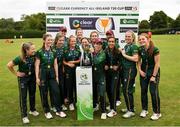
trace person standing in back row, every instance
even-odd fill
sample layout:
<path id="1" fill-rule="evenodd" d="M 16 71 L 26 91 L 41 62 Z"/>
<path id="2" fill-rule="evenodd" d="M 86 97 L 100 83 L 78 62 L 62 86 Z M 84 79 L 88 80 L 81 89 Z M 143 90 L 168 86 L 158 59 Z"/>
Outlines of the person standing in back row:
<path id="1" fill-rule="evenodd" d="M 36 111 L 35 106 L 35 101 L 36 85 L 35 70 L 34 66 L 35 60 L 35 46 L 33 43 L 29 42 L 25 43 L 23 43 L 22 46 L 21 50 L 22 54 L 21 56 L 17 56 L 14 60 L 10 61 L 7 65 L 9 70 L 18 78 L 19 96 L 20 105 L 21 115 L 23 123 L 26 124 L 30 122 L 28 118 L 27 111 L 27 94 L 29 91 L 29 98 L 30 110 L 29 114 L 32 114 L 33 116 L 37 116 L 40 114 Z M 18 71 L 15 71 L 13 67 L 17 65 L 18 65 Z"/>
<path id="2" fill-rule="evenodd" d="M 154 45 L 151 39 L 148 34 L 144 33 L 143 33 L 139 35 L 139 41 L 140 45 L 139 50 L 139 58 L 138 65 L 140 76 L 141 95 L 142 112 L 140 114 L 141 117 L 146 117 L 148 113 L 148 94 L 147 96 L 148 88 L 148 84 L 149 86 L 152 102 L 153 114 L 151 117 L 152 120 L 157 120 L 161 117 L 160 108 L 159 86 L 160 74 L 160 52 L 158 48 L 154 46 Z"/>

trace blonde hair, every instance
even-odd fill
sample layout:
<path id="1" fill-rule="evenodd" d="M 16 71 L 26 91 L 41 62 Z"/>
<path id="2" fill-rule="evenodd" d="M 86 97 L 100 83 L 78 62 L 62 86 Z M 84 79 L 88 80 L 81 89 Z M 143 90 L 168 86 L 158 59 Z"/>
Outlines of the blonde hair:
<path id="1" fill-rule="evenodd" d="M 25 60 L 25 59 L 27 55 L 27 50 L 29 50 L 32 45 L 35 45 L 31 42 L 25 42 L 27 43 L 23 43 L 21 47 L 21 58 L 24 62 Z"/>
<path id="2" fill-rule="evenodd" d="M 136 36 L 134 32 L 135 31 L 129 30 L 125 32 L 127 33 L 131 33 L 133 39 L 133 43 L 136 43 Z"/>

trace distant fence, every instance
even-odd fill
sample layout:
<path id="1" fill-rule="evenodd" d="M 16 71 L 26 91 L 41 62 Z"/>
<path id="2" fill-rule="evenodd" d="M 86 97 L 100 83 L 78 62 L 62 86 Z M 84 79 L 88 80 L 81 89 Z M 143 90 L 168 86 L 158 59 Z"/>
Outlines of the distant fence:
<path id="1" fill-rule="evenodd" d="M 12 30 L 14 31 L 10 30 L 0 30 L 0 39 L 7 39 L 18 38 L 22 38 L 20 37 L 25 38 L 42 38 L 42 35 L 46 32 L 44 31 L 32 30 L 18 31 Z"/>

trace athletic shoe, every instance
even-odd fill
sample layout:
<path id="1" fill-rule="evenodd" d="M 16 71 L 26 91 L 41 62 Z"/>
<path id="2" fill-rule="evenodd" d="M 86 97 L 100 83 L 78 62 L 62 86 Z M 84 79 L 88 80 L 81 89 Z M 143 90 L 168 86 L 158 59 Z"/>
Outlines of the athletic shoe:
<path id="1" fill-rule="evenodd" d="M 58 111 L 55 109 L 57 108 L 53 107 L 49 109 L 52 110 L 54 113 Z"/>
<path id="2" fill-rule="evenodd" d="M 63 111 L 66 111 L 67 109 L 67 108 L 64 104 L 61 106 Z"/>
<path id="3" fill-rule="evenodd" d="M 123 118 L 129 118 L 135 116 L 135 113 L 133 112 L 127 111 L 123 116 Z"/>
<path id="4" fill-rule="evenodd" d="M 121 105 L 121 101 L 116 101 L 116 106 L 120 106 Z"/>
<path id="5" fill-rule="evenodd" d="M 24 124 L 27 124 L 31 122 L 29 120 L 28 117 L 23 117 L 22 120 Z"/>
<path id="6" fill-rule="evenodd" d="M 108 117 L 112 117 L 118 114 L 117 113 L 117 112 L 112 109 L 107 115 Z"/>
<path id="7" fill-rule="evenodd" d="M 106 119 L 107 118 L 107 114 L 106 113 L 102 113 L 101 115 L 101 119 Z"/>
<path id="8" fill-rule="evenodd" d="M 39 112 L 35 111 L 31 111 L 28 113 L 34 116 L 38 116 L 39 114 Z"/>
<path id="9" fill-rule="evenodd" d="M 142 111 L 140 114 L 140 118 L 141 117 L 145 118 L 147 116 L 148 112 L 149 111 L 143 110 Z"/>
<path id="10" fill-rule="evenodd" d="M 95 106 L 94 111 L 98 111 L 99 109 L 99 104 L 96 104 L 96 108 Z"/>
<path id="11" fill-rule="evenodd" d="M 50 112 L 46 112 L 48 113 L 45 113 L 45 117 L 48 119 L 52 119 L 53 117 Z"/>
<path id="12" fill-rule="evenodd" d="M 129 110 L 125 109 L 121 109 L 122 114 L 123 113 L 125 113 Z"/>
<path id="13" fill-rule="evenodd" d="M 157 114 L 159 113 L 155 113 L 151 116 L 151 120 L 157 120 L 162 116 L 161 113 Z"/>
<path id="14" fill-rule="evenodd" d="M 72 111 L 75 109 L 74 106 L 74 104 L 72 102 L 69 106 L 69 110 Z"/>
<path id="15" fill-rule="evenodd" d="M 64 112 L 60 111 L 61 112 L 56 112 L 56 115 L 62 117 L 60 118 L 65 118 L 66 116 L 66 114 Z"/>

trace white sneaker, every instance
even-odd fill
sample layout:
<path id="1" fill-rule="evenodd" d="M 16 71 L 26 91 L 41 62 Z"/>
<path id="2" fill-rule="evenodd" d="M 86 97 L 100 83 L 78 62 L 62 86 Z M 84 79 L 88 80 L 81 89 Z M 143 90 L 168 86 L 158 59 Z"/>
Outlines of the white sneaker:
<path id="1" fill-rule="evenodd" d="M 143 110 L 142 111 L 140 114 L 140 118 L 141 117 L 145 118 L 147 116 L 148 112 L 149 111 Z"/>
<path id="2" fill-rule="evenodd" d="M 160 114 L 156 113 L 155 113 L 151 116 L 151 120 L 157 120 L 162 116 L 160 112 Z"/>
<path id="3" fill-rule="evenodd" d="M 29 120 L 28 117 L 23 117 L 22 120 L 24 124 L 27 124 L 31 122 Z"/>
<path id="4" fill-rule="evenodd" d="M 56 108 L 54 107 L 50 108 L 50 110 L 54 111 L 52 112 L 57 112 Z"/>
<path id="5" fill-rule="evenodd" d="M 121 105 L 121 101 L 116 101 L 116 106 L 120 106 Z"/>
<path id="6" fill-rule="evenodd" d="M 66 111 L 67 109 L 67 108 L 64 104 L 61 106 L 63 111 Z"/>
<path id="7" fill-rule="evenodd" d="M 106 110 L 110 111 L 111 110 L 109 105 L 108 107 L 107 105 Z"/>
<path id="8" fill-rule="evenodd" d="M 56 115 L 62 117 L 60 118 L 65 118 L 66 116 L 66 114 L 64 112 L 60 111 L 61 112 L 56 112 Z"/>
<path id="9" fill-rule="evenodd" d="M 98 111 L 99 109 L 99 104 L 96 104 L 96 108 L 95 106 L 94 111 Z"/>
<path id="10" fill-rule="evenodd" d="M 117 112 L 112 109 L 107 115 L 108 117 L 112 117 L 118 114 L 117 113 Z"/>
<path id="11" fill-rule="evenodd" d="M 39 112 L 35 111 L 31 111 L 28 113 L 34 116 L 38 116 L 39 114 Z"/>
<path id="12" fill-rule="evenodd" d="M 48 113 L 45 113 L 45 117 L 48 119 L 52 119 L 53 117 L 50 112 L 46 112 Z"/>
<path id="13" fill-rule="evenodd" d="M 69 106 L 69 110 L 72 111 L 74 110 L 74 104 L 72 102 Z"/>
<path id="14" fill-rule="evenodd" d="M 129 110 L 125 109 L 121 109 L 122 114 L 123 113 L 125 113 Z"/>
<path id="15" fill-rule="evenodd" d="M 126 112 L 123 116 L 123 118 L 129 118 L 135 116 L 135 113 L 133 112 L 127 111 L 129 112 Z"/>
<path id="16" fill-rule="evenodd" d="M 102 113 L 101 115 L 101 119 L 106 119 L 107 118 L 107 114 L 106 113 Z"/>

